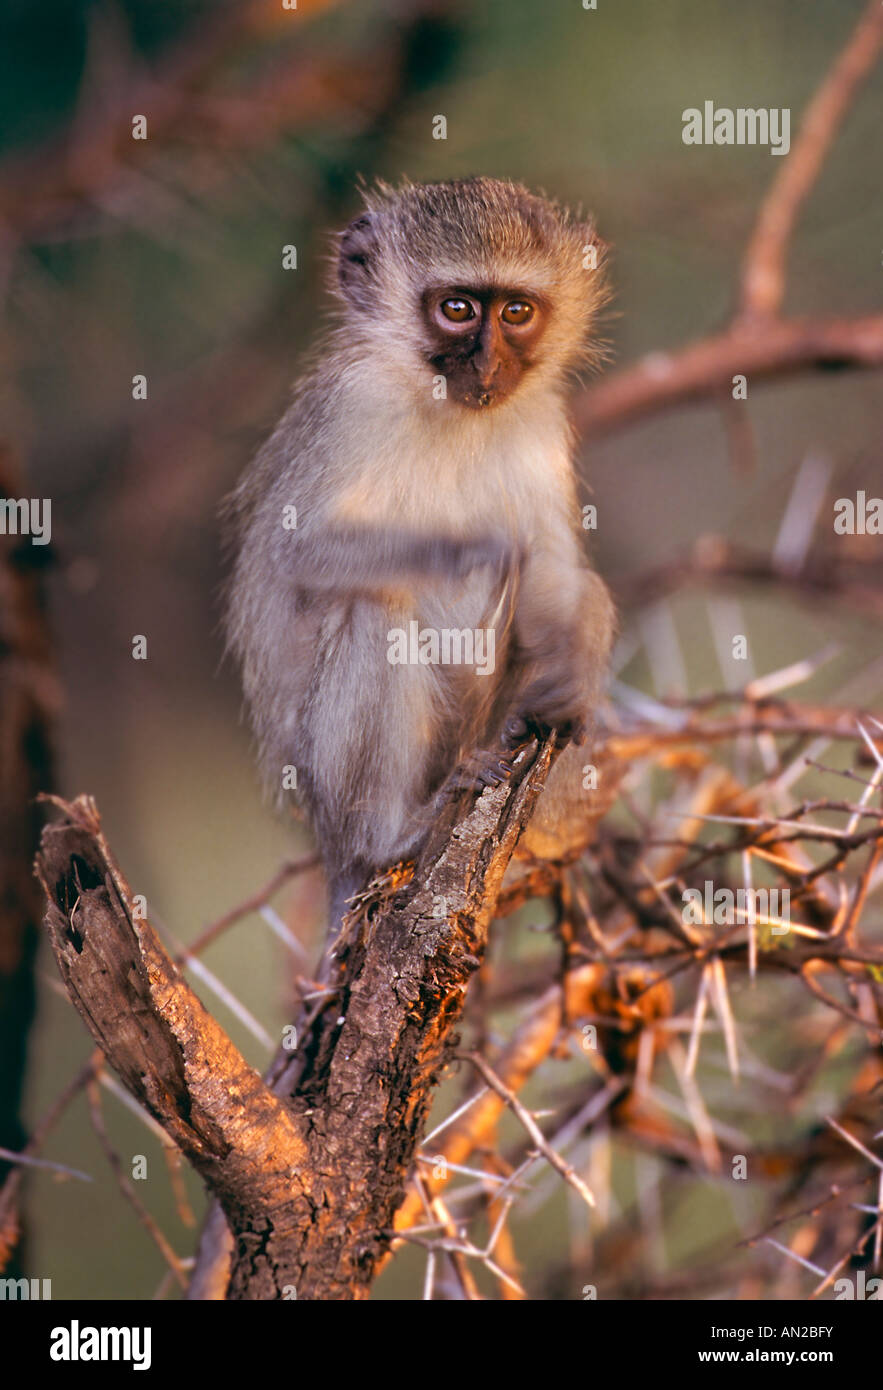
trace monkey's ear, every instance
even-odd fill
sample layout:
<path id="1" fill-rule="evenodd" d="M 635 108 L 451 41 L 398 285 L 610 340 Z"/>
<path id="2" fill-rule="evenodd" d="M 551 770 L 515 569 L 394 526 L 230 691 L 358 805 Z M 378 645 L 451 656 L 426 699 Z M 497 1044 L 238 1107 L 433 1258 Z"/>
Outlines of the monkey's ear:
<path id="1" fill-rule="evenodd" d="M 366 212 L 354 220 L 341 234 L 339 245 L 338 272 L 339 283 L 346 299 L 357 307 L 370 307 L 368 293 L 373 281 L 374 262 L 377 251 L 377 231 L 374 214 Z"/>

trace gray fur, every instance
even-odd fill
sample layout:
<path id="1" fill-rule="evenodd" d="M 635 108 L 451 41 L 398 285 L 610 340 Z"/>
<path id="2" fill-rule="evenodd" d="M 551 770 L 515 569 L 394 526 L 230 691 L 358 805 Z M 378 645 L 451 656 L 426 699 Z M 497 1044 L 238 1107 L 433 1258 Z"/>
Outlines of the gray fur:
<path id="1" fill-rule="evenodd" d="M 591 326 L 603 293 L 600 274 L 583 269 L 584 246 L 596 239 L 593 227 L 516 185 L 481 179 L 430 186 L 379 187 L 366 194 L 367 211 L 340 237 L 334 289 L 341 307 L 340 321 L 323 341 L 288 410 L 227 503 L 235 556 L 227 603 L 227 640 L 239 663 L 267 784 L 278 791 L 284 765 L 295 765 L 333 890 L 414 853 L 425 831 L 438 789 L 475 748 L 496 745 L 507 713 L 588 722 L 597 702 L 614 620 L 607 591 L 583 559 L 565 396 L 569 373 L 591 355 Z M 543 294 L 553 305 L 542 354 L 509 399 L 485 414 L 436 398 L 417 305 L 429 281 L 436 284 L 504 284 Z M 497 616 L 496 673 L 484 678 L 461 666 L 390 666 L 387 633 L 416 617 L 422 627 L 478 629 L 490 623 Z M 281 525 L 286 503 L 297 507 L 296 530 Z"/>

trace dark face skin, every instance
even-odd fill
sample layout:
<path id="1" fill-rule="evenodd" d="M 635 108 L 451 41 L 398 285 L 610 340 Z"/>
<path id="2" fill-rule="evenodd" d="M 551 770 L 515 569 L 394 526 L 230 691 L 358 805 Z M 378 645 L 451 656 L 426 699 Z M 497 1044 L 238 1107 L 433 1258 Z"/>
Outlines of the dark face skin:
<path id="1" fill-rule="evenodd" d="M 477 410 L 489 408 L 508 398 L 536 359 L 536 352 L 548 319 L 548 307 L 538 296 L 523 294 L 517 290 L 493 287 L 480 289 L 443 286 L 427 290 L 422 297 L 422 309 L 432 344 L 427 358 L 435 373 L 446 377 L 448 396 L 459 404 Z"/>

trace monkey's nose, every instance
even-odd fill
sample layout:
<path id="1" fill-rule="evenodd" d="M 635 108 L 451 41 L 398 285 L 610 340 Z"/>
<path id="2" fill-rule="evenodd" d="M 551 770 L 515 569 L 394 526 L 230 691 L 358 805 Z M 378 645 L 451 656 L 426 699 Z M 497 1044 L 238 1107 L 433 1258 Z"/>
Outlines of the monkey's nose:
<path id="1" fill-rule="evenodd" d="M 502 364 L 494 342 L 489 335 L 483 335 L 472 357 L 472 367 L 477 377 L 482 390 L 488 390 L 500 369 Z"/>
<path id="2" fill-rule="evenodd" d="M 496 394 L 499 365 L 499 361 L 495 361 L 484 370 L 476 369 L 477 385 L 476 394 L 480 406 L 487 406 L 492 402 Z"/>

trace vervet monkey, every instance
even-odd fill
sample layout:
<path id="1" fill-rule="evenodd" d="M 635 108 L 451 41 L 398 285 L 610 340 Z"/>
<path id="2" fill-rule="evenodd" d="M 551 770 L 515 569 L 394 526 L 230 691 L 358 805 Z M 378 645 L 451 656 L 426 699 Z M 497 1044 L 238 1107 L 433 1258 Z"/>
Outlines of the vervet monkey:
<path id="1" fill-rule="evenodd" d="M 475 178 L 428 185 L 378 186 L 365 194 L 365 209 L 338 238 L 333 289 L 341 311 L 281 420 L 227 503 L 236 552 L 226 611 L 229 645 L 239 662 L 267 782 L 280 789 L 285 768 L 293 768 L 310 812 L 330 884 L 332 930 L 373 872 L 413 855 L 450 787 L 488 784 L 508 774 L 507 753 L 530 734 L 557 730 L 562 741 L 581 739 L 590 727 L 609 653 L 614 617 L 608 591 L 584 558 L 565 398 L 571 373 L 593 358 L 593 321 L 605 296 L 595 226 L 515 183 Z M 588 803 L 581 781 L 588 748 L 571 745 L 558 759 L 524 839 L 554 846 L 556 823 Z M 456 658 L 472 633 L 485 663 L 458 664 Z"/>

